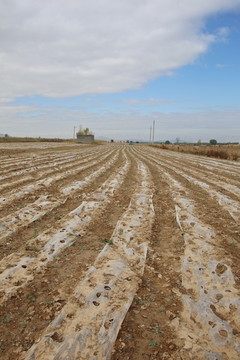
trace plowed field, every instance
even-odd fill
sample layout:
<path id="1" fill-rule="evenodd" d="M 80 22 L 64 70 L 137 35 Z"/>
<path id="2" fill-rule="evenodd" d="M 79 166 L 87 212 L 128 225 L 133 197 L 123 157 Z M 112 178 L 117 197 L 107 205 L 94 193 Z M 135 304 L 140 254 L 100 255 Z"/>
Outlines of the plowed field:
<path id="1" fill-rule="evenodd" d="M 74 360 L 78 359 L 93 360 L 185 359 L 236 360 L 240 358 L 240 258 L 239 254 L 240 240 L 240 165 L 235 162 L 211 159 L 161 150 L 140 145 L 131 146 L 114 144 L 95 146 L 69 144 L 33 143 L 29 144 L 0 144 L 0 317 L 0 360 Z"/>

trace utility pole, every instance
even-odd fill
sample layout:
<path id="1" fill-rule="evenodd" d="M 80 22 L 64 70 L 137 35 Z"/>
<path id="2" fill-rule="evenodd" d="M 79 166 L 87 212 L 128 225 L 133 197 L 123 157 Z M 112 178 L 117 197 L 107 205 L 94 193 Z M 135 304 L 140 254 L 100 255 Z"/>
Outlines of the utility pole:
<path id="1" fill-rule="evenodd" d="M 75 139 L 75 136 L 76 126 L 74 126 L 73 135 L 73 139 Z"/>
<path id="2" fill-rule="evenodd" d="M 152 127 L 150 125 L 150 136 L 149 143 L 151 143 L 152 137 Z"/>
<path id="3" fill-rule="evenodd" d="M 155 124 L 155 120 L 153 120 L 153 126 L 152 139 L 152 143 L 154 143 L 154 138 Z"/>

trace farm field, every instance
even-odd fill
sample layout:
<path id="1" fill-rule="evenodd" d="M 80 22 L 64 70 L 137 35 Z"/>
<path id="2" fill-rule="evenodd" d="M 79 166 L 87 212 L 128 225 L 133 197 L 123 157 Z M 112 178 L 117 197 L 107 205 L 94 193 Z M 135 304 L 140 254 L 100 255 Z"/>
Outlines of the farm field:
<path id="1" fill-rule="evenodd" d="M 161 359 L 186 360 L 236 360 L 240 358 L 240 263 L 239 259 L 240 235 L 240 163 L 173 152 L 142 145 L 82 145 L 58 143 L 44 143 L 8 144 L 0 144 L 0 315 L 0 360 L 74 360 L 78 359 L 145 360 Z"/>

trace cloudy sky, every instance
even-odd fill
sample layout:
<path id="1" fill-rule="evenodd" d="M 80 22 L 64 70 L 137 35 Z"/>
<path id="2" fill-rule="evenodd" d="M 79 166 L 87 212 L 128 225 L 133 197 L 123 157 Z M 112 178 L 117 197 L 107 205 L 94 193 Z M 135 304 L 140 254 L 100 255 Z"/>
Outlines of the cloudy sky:
<path id="1" fill-rule="evenodd" d="M 149 129 L 154 119 L 156 124 L 155 140 L 173 140 L 177 137 L 187 141 L 207 141 L 212 138 L 222 141 L 240 141 L 240 0 L 54 0 L 0 0 L 0 133 L 16 136 L 33 136 L 71 138 L 75 128 L 80 126 L 89 127 L 98 138 L 104 137 L 116 139 L 149 139 Z"/>

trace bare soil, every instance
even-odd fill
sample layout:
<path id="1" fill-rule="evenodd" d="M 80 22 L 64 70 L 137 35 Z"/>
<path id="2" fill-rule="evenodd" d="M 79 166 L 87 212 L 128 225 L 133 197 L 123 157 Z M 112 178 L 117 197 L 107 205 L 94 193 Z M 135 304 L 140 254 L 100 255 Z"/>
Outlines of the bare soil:
<path id="1" fill-rule="evenodd" d="M 113 144 L 96 146 L 51 143 L 19 144 L 0 144 L 0 319 L 0 360 L 100 359 L 124 360 L 153 359 L 237 360 L 240 356 L 240 301 L 239 297 L 240 279 L 239 250 L 240 244 L 240 190 L 239 186 L 240 166 L 236 162 L 206 158 L 139 145 L 130 146 Z"/>

